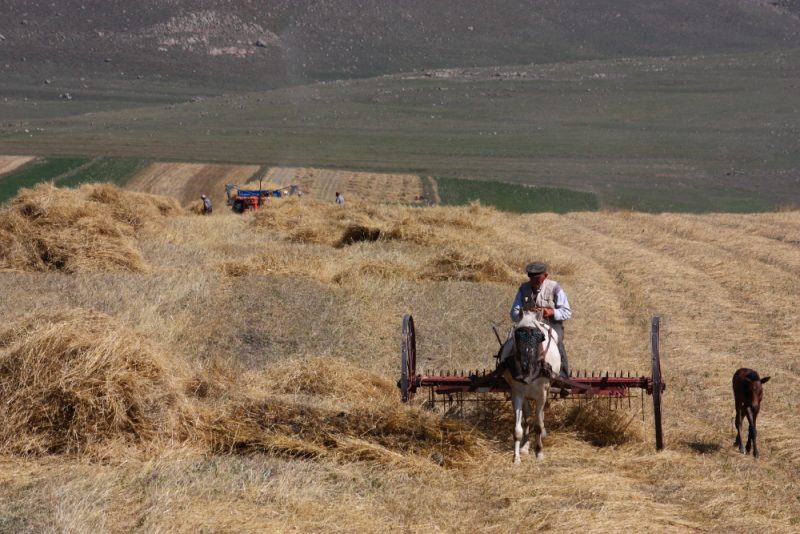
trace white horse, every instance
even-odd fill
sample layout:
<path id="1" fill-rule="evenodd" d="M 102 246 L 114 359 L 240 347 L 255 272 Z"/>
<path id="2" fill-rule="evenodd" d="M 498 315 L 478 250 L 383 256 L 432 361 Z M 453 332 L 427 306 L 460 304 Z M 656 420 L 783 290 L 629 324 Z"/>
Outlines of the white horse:
<path id="1" fill-rule="evenodd" d="M 501 347 L 500 360 L 506 365 L 502 376 L 510 386 L 515 418 L 514 436 L 515 440 L 514 463 L 521 463 L 520 454 L 529 454 L 530 408 L 530 400 L 534 401 L 536 408 L 536 418 L 533 425 L 536 436 L 534 448 L 537 460 L 543 459 L 542 439 L 547 436 L 544 426 L 544 409 L 550 389 L 552 378 L 559 375 L 561 363 L 557 333 L 547 325 L 539 320 L 534 312 L 523 312 L 523 317 L 514 327 L 513 336 Z"/>

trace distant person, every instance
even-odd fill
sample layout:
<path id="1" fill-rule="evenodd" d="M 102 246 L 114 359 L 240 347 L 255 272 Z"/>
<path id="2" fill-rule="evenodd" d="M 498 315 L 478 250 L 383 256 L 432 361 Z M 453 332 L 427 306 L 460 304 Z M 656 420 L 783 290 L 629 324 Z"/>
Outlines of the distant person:
<path id="1" fill-rule="evenodd" d="M 344 198 L 344 197 L 341 193 L 337 191 L 335 194 L 335 203 L 339 205 L 343 205 L 345 201 Z"/>
<path id="2" fill-rule="evenodd" d="M 571 318 L 571 308 L 566 294 L 556 281 L 548 279 L 547 267 L 544 263 L 537 261 L 526 265 L 526 271 L 529 281 L 522 284 L 519 288 L 510 312 L 511 321 L 517 322 L 521 319 L 523 311 L 530 311 L 541 310 L 543 320 L 555 330 L 558 336 L 558 347 L 561 358 L 561 370 L 560 375 L 565 378 L 569 376 L 569 369 L 566 351 L 564 345 L 564 331 L 563 322 Z"/>
<path id="3" fill-rule="evenodd" d="M 203 215 L 210 215 L 212 212 L 212 203 L 210 199 L 205 194 L 201 194 L 201 198 L 203 205 Z"/>

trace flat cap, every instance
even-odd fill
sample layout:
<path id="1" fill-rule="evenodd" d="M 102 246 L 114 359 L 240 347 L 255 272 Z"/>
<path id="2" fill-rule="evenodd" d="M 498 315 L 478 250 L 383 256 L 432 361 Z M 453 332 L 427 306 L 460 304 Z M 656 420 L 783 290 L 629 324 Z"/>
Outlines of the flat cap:
<path id="1" fill-rule="evenodd" d="M 530 275 L 538 275 L 547 272 L 547 268 L 546 264 L 542 262 L 537 261 L 529 263 L 526 267 L 526 272 Z"/>

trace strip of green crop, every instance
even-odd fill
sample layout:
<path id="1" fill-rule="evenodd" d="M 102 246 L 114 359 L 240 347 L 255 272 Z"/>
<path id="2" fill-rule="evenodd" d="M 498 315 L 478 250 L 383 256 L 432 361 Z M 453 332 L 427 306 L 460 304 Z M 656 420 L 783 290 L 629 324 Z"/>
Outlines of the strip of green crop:
<path id="1" fill-rule="evenodd" d="M 92 183 L 105 182 L 112 183 L 122 186 L 136 172 L 145 166 L 147 162 L 146 160 L 121 158 L 97 158 L 88 165 L 74 170 L 71 172 L 61 176 L 55 183 L 60 187 L 76 187 L 85 183 Z"/>
<path id="2" fill-rule="evenodd" d="M 477 199 L 482 205 L 493 206 L 500 210 L 519 213 L 546 212 L 564 213 L 578 211 L 596 211 L 599 207 L 599 200 L 595 194 L 560 188 L 544 187 L 532 187 L 505 183 L 447 178 L 436 178 L 442 205 L 464 205 Z"/>
<path id="3" fill-rule="evenodd" d="M 61 176 L 89 163 L 90 158 L 80 157 L 53 157 L 34 160 L 11 172 L 0 177 L 0 203 L 5 202 L 16 195 L 20 188 L 31 187 L 40 182 L 55 181 Z"/>

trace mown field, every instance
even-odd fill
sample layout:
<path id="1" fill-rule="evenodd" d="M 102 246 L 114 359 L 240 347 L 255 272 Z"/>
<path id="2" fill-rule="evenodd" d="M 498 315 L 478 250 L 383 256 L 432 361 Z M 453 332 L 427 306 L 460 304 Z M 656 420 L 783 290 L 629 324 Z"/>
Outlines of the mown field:
<path id="1" fill-rule="evenodd" d="M 649 211 L 728 212 L 755 212 L 798 204 L 800 104 L 794 85 L 800 68 L 800 52 L 794 50 L 612 59 L 561 63 L 432 70 L 357 80 L 343 80 L 256 93 L 234 94 L 183 103 L 85 113 L 88 101 L 49 102 L 34 110 L 32 102 L 0 109 L 0 117 L 14 117 L 0 125 L 0 154 L 96 155 L 176 161 L 291 167 L 307 167 L 462 178 L 564 188 L 596 194 L 602 207 Z M 18 119 L 23 107 L 31 113 L 23 120 Z"/>
<path id="2" fill-rule="evenodd" d="M 296 184 L 303 195 L 320 200 L 332 201 L 335 191 L 341 191 L 350 200 L 378 203 L 465 205 L 475 201 L 511 212 L 562 212 L 598 209 L 596 195 L 563 189 L 447 178 L 420 177 L 415 175 L 359 172 L 330 169 L 189 163 L 161 163 L 129 158 L 44 158 L 0 156 L 0 162 L 7 161 L 8 171 L 0 173 L 0 202 L 10 199 L 23 187 L 32 187 L 41 182 L 52 182 L 61 187 L 76 187 L 85 183 L 109 182 L 122 186 L 128 190 L 169 196 L 186 205 L 198 202 L 201 194 L 206 194 L 219 209 L 226 203 L 225 185 L 232 184 L 247 188 L 283 188 Z"/>
<path id="3" fill-rule="evenodd" d="M 594 529 L 608 533 L 646 528 L 655 531 L 796 532 L 800 515 L 800 420 L 794 384 L 799 380 L 800 211 L 698 215 L 609 212 L 516 215 L 481 206 L 420 208 L 349 203 L 341 207 L 307 198 L 278 201 L 256 215 L 189 216 L 175 201 L 95 185 L 67 191 L 43 186 L 16 199 L 0 211 L 1 298 L 0 367 L 4 370 L 0 398 L 0 531 L 335 531 L 486 531 Z M 490 324 L 509 325 L 507 313 L 526 261 L 547 260 L 551 274 L 566 289 L 575 313 L 567 327 L 567 346 L 575 369 L 648 371 L 649 319 L 655 313 L 664 318 L 663 344 L 665 451 L 654 451 L 649 408 L 608 412 L 604 402 L 582 406 L 554 400 L 548 408 L 545 460 L 512 465 L 512 425 L 508 408 L 487 419 L 458 423 L 398 402 L 397 389 L 400 317 L 412 312 L 417 324 L 421 368 L 490 368 L 497 345 Z M 760 461 L 740 455 L 733 447 L 731 375 L 744 365 L 770 376 L 759 421 Z"/>

